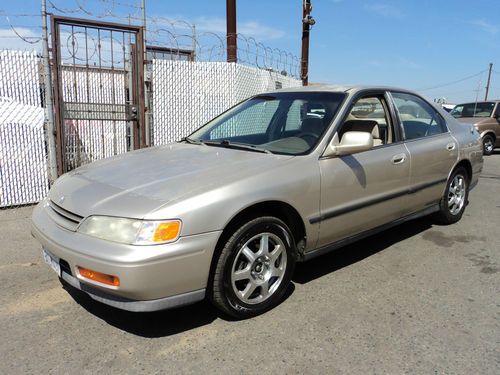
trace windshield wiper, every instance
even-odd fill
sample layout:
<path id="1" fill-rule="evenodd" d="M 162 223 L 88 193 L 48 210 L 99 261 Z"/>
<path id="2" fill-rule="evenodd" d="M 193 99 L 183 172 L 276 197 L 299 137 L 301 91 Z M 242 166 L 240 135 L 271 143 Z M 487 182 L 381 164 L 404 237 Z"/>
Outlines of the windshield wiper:
<path id="1" fill-rule="evenodd" d="M 201 145 L 202 143 L 201 141 L 197 140 L 187 137 L 182 137 L 179 142 L 185 142 L 190 144 L 194 144 Z"/>
<path id="2" fill-rule="evenodd" d="M 203 140 L 203 144 L 205 144 L 211 146 L 221 147 L 242 150 L 272 154 L 272 152 L 266 149 L 257 147 L 258 146 L 252 145 L 236 143 L 233 143 L 228 140 L 212 141 Z"/>

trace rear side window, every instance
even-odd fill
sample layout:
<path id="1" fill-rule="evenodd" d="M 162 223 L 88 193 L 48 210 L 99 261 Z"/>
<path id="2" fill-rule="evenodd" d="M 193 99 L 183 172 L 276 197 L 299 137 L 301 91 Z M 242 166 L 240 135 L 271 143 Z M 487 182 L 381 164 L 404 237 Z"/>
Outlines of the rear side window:
<path id="1" fill-rule="evenodd" d="M 430 105 L 420 98 L 414 95 L 403 93 L 391 93 L 402 125 L 403 135 L 405 140 L 415 139 L 447 132 L 445 121 L 437 111 Z"/>

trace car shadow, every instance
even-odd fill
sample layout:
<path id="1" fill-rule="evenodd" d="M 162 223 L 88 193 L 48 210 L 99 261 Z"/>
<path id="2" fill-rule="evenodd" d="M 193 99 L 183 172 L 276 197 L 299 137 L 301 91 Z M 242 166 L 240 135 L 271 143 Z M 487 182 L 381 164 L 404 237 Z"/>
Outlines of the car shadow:
<path id="1" fill-rule="evenodd" d="M 61 285 L 79 305 L 92 314 L 105 321 L 109 324 L 119 329 L 138 336 L 150 338 L 158 338 L 177 334 L 210 324 L 219 318 L 228 321 L 234 321 L 234 319 L 222 313 L 214 307 L 206 300 L 187 306 L 174 309 L 155 312 L 144 312 L 140 313 L 124 311 L 101 303 L 94 300 L 85 293 L 75 288 L 60 278 Z M 360 261 L 387 248 L 396 243 L 429 229 L 432 225 L 428 218 L 414 220 L 400 225 L 394 229 L 382 232 L 304 263 L 298 263 L 292 281 L 300 284 L 304 284 Z M 292 282 L 285 295 L 284 300 L 290 297 L 296 288 Z"/>
<path id="2" fill-rule="evenodd" d="M 412 237 L 432 227 L 432 221 L 427 218 L 412 220 L 387 230 L 371 236 L 313 259 L 307 262 L 302 263 L 298 263 L 293 277 L 292 281 L 300 284 L 304 284 L 358 262 L 370 256 L 382 251 L 396 243 L 408 238 Z"/>
<path id="3" fill-rule="evenodd" d="M 59 279 L 63 287 L 78 304 L 90 313 L 119 329 L 138 336 L 150 338 L 159 338 L 173 335 L 210 324 L 217 319 L 221 319 L 227 321 L 236 321 L 236 319 L 224 314 L 217 309 L 207 300 L 190 305 L 167 310 L 152 312 L 131 312 L 115 308 L 111 306 L 93 300 L 90 296 L 69 284 L 62 279 Z M 293 293 L 295 286 L 291 283 L 284 296 L 284 300 L 288 299 Z"/>
<path id="4" fill-rule="evenodd" d="M 208 301 L 203 301 L 187 306 L 174 309 L 154 312 L 131 312 L 115 308 L 96 301 L 85 293 L 75 288 L 60 278 L 60 281 L 64 288 L 79 305 L 92 314 L 105 321 L 109 324 L 119 329 L 141 337 L 155 338 L 173 335 L 209 324 L 219 317 L 218 311 Z"/>

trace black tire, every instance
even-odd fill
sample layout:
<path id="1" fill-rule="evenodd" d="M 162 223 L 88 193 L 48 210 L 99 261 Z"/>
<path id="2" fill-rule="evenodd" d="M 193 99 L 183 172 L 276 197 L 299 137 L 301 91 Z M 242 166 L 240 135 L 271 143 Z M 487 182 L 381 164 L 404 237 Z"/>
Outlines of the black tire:
<path id="1" fill-rule="evenodd" d="M 469 179 L 467 171 L 463 167 L 459 167 L 454 170 L 449 179 L 443 196 L 440 202 L 440 209 L 434 216 L 435 222 L 446 225 L 458 222 L 461 218 L 468 202 L 469 184 Z M 455 206 L 450 207 L 449 200 L 453 193 L 450 193 L 450 190 L 453 190 L 452 187 L 456 178 L 463 180 L 464 185 L 464 189 L 462 197 L 463 201 L 461 207 Z"/>
<path id="2" fill-rule="evenodd" d="M 487 156 L 491 155 L 493 153 L 495 142 L 494 138 L 490 135 L 485 135 L 482 140 L 483 144 L 483 154 Z"/>
<path id="3" fill-rule="evenodd" d="M 245 319 L 262 313 L 278 305 L 282 300 L 290 283 L 295 265 L 294 251 L 295 247 L 294 241 L 290 231 L 286 224 L 278 218 L 267 216 L 251 220 L 237 228 L 224 243 L 214 267 L 212 282 L 209 286 L 209 298 L 216 307 L 232 317 L 239 319 Z M 252 248 L 253 255 L 259 255 L 262 237 L 266 238 L 270 250 L 270 243 L 273 247 L 272 249 L 276 255 L 279 251 L 274 242 L 279 243 L 279 250 L 284 244 L 284 249 L 273 263 L 270 258 L 266 260 L 266 264 L 259 263 L 260 256 L 253 262 L 249 260 L 243 269 L 237 269 L 236 265 L 241 263 L 243 259 L 247 259 L 243 251 L 243 247 Z M 254 298 L 255 302 L 264 297 L 258 294 L 264 294 L 260 286 L 255 287 L 256 283 L 266 284 L 266 288 L 269 292 L 265 300 L 261 302 L 244 303 L 242 295 L 236 293 L 241 281 L 243 289 L 250 284 L 248 291 L 254 285 L 254 292 L 249 296 L 258 295 Z M 244 280 L 236 281 L 232 279 L 236 272 L 252 270 L 252 275 L 256 275 L 254 271 L 258 269 L 259 264 L 261 265 L 260 272 L 266 273 L 266 280 L 269 275 L 269 280 L 265 281 L 262 274 L 257 275 L 261 280 L 251 276 Z M 270 276 L 275 269 L 283 273 L 279 277 Z M 275 265 L 280 265 L 283 269 L 279 270 Z M 274 256 L 269 252 L 269 256 Z"/>

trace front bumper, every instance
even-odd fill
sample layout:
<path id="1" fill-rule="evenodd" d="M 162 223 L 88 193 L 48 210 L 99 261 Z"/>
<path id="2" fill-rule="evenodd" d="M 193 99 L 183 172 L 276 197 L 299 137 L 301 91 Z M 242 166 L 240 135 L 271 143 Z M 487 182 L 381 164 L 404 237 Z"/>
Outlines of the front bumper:
<path id="1" fill-rule="evenodd" d="M 123 309 L 133 311 L 154 311 L 195 302 L 203 298 L 208 279 L 212 257 L 220 232 L 212 232 L 179 238 L 176 242 L 162 245 L 142 246 L 125 245 L 102 240 L 62 228 L 52 220 L 48 213 L 47 201 L 43 201 L 33 210 L 32 225 L 32 234 L 53 257 L 63 265 L 61 277 L 71 285 L 85 292 L 98 301 Z M 78 272 L 78 266 L 120 277 L 120 285 L 116 287 L 97 285 L 81 277 Z"/>
<path id="2" fill-rule="evenodd" d="M 63 271 L 61 273 L 61 278 L 73 287 L 78 289 L 88 294 L 93 299 L 99 302 L 124 310 L 135 312 L 148 312 L 168 309 L 171 308 L 191 304 L 203 300 L 205 296 L 205 289 L 202 289 L 173 296 L 153 300 L 139 301 L 129 299 L 110 294 L 87 285 L 81 282 L 76 278 Z"/>

